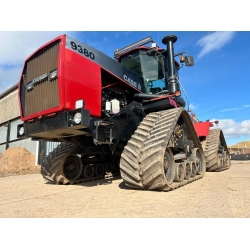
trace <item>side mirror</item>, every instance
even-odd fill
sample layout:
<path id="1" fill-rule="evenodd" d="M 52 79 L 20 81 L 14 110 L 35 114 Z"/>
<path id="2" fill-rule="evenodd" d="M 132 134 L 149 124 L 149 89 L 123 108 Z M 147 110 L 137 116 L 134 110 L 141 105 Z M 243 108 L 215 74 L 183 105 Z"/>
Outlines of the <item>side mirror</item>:
<path id="1" fill-rule="evenodd" d="M 185 59 L 185 65 L 188 66 L 194 66 L 194 61 L 192 56 L 186 56 Z"/>

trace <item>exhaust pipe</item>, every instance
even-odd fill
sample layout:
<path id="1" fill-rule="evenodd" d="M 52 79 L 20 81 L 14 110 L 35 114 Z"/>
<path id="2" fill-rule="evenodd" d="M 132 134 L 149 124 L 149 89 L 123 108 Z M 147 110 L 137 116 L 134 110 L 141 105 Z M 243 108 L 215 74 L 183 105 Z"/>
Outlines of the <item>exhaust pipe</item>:
<path id="1" fill-rule="evenodd" d="M 173 44 L 177 41 L 177 37 L 174 35 L 168 35 L 162 39 L 162 43 L 167 46 L 167 71 L 165 75 L 169 77 L 165 77 L 165 81 L 166 89 L 168 89 L 169 93 L 170 94 L 174 94 L 178 91 L 180 91 L 180 87 L 178 82 L 177 81 L 175 73 L 175 69 L 174 52 L 174 48 Z"/>

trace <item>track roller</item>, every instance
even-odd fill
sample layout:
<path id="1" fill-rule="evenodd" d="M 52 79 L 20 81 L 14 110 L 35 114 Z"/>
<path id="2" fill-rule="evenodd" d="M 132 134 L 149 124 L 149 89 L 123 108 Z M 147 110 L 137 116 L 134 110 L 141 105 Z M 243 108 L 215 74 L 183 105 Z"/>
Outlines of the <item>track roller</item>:
<path id="1" fill-rule="evenodd" d="M 85 166 L 84 165 L 83 176 L 88 179 L 93 177 L 95 174 L 95 168 L 93 164 L 89 164 Z"/>
<path id="2" fill-rule="evenodd" d="M 95 170 L 95 175 L 98 177 L 102 177 L 105 173 L 105 166 L 101 163 L 99 163 L 94 166 Z"/>
<path id="3" fill-rule="evenodd" d="M 175 174 L 174 181 L 177 182 L 182 182 L 184 179 L 185 175 L 185 171 L 183 163 L 176 163 L 175 168 Z"/>
<path id="4" fill-rule="evenodd" d="M 190 161 L 192 162 L 189 162 L 191 169 L 191 178 L 195 177 L 197 173 L 197 167 L 195 163 L 196 162 Z"/>
<path id="5" fill-rule="evenodd" d="M 185 162 L 184 165 L 184 178 L 185 180 L 189 180 L 191 176 L 192 170 L 189 162 Z"/>
<path id="6" fill-rule="evenodd" d="M 203 158 L 202 157 L 201 152 L 198 148 L 194 148 L 192 151 L 189 159 L 194 162 L 194 163 L 196 167 L 196 174 L 200 175 L 204 174 L 204 173 L 206 169 L 204 168 L 205 162 L 203 162 Z"/>

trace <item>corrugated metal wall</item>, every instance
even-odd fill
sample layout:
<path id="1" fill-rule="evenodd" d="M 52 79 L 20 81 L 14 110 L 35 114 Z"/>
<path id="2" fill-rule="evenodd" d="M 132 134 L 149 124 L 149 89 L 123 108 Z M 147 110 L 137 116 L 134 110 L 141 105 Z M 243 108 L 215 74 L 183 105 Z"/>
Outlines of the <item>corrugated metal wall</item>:
<path id="1" fill-rule="evenodd" d="M 58 147 L 56 146 L 60 144 L 60 142 L 46 142 L 46 151 L 45 155 L 47 155 L 51 152 L 52 152 L 55 147 Z"/>
<path id="2" fill-rule="evenodd" d="M 2 124 L 4 125 L 0 126 L 0 144 L 6 142 L 7 134 L 7 124 Z"/>
<path id="3" fill-rule="evenodd" d="M 231 154 L 233 155 L 230 155 L 231 160 L 250 160 L 250 154 L 245 154 L 237 155 Z"/>
<path id="4" fill-rule="evenodd" d="M 10 126 L 9 138 L 7 138 L 8 127 L 8 123 L 4 123 L 0 125 L 0 153 L 3 153 L 6 149 L 6 143 L 8 144 L 7 147 L 11 148 L 16 147 L 22 147 L 26 149 L 32 153 L 32 154 L 36 154 L 37 146 L 37 142 L 30 139 L 23 139 L 21 140 L 17 138 L 17 125 L 23 122 L 21 120 L 20 118 L 14 120 L 9 122 Z M 7 143 L 7 139 L 9 139 L 8 141 Z"/>

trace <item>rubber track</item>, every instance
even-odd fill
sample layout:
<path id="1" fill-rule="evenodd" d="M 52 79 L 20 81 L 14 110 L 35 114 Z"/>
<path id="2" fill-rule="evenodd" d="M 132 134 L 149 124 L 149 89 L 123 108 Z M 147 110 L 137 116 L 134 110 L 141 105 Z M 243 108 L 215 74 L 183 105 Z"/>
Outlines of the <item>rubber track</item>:
<path id="1" fill-rule="evenodd" d="M 207 171 L 220 171 L 228 169 L 227 167 L 222 167 L 222 168 L 218 166 L 218 149 L 219 141 L 221 138 L 221 142 L 225 145 L 223 145 L 227 152 L 227 147 L 226 147 L 223 133 L 221 129 L 211 129 L 209 132 L 209 134 L 206 140 L 205 149 L 205 155 L 207 163 Z M 229 161 L 229 165 L 230 167 L 230 163 Z"/>
<path id="2" fill-rule="evenodd" d="M 80 178 L 74 181 L 71 181 L 66 178 L 63 173 L 63 164 L 65 160 L 77 146 L 73 144 L 60 143 L 48 156 L 47 155 L 44 159 L 41 164 L 41 173 L 45 180 L 49 181 L 50 183 L 59 184 L 75 184 L 87 182 L 102 179 L 110 179 L 116 176 L 120 176 L 120 173 L 115 173 L 109 174 L 99 177 L 93 177 L 88 179 L 84 178 Z"/>
<path id="3" fill-rule="evenodd" d="M 65 160 L 70 154 L 77 146 L 73 144 L 60 143 L 57 147 L 53 149 L 53 151 L 49 153 L 49 155 L 44 158 L 41 164 L 41 173 L 44 178 L 50 182 L 57 184 L 66 184 L 69 182 L 68 181 L 63 174 L 63 165 Z"/>
<path id="4" fill-rule="evenodd" d="M 180 116 L 181 116 L 182 112 L 187 112 L 182 108 L 177 108 L 175 109 L 167 110 L 156 112 L 152 112 L 145 117 L 134 134 L 128 142 L 122 153 L 120 163 L 120 168 L 121 176 L 126 185 L 133 188 L 168 191 L 175 189 L 199 179 L 203 177 L 205 170 L 202 174 L 181 182 L 173 182 L 171 185 L 167 183 L 163 167 L 163 156 L 169 140 Z M 202 148 L 196 133 L 194 132 L 197 138 L 193 138 L 198 145 L 205 160 Z M 189 123 L 189 127 L 193 127 Z"/>

